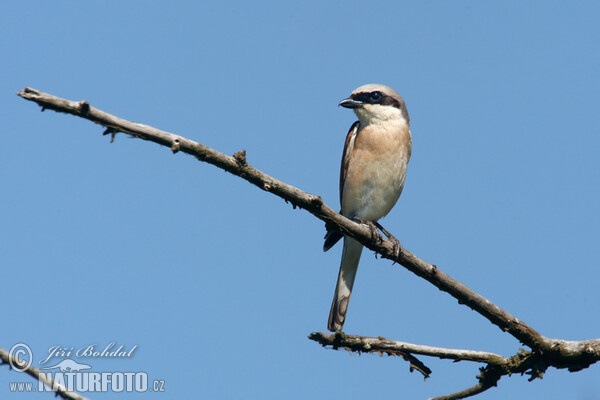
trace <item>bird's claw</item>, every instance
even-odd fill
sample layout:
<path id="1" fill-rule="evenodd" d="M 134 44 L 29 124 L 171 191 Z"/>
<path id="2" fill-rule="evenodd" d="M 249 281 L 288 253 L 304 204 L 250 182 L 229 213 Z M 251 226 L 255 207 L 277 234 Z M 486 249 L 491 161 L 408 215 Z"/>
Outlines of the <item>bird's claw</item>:
<path id="1" fill-rule="evenodd" d="M 393 247 L 394 255 L 396 259 L 399 259 L 401 255 L 402 251 L 402 247 L 398 240 L 390 233 L 377 222 L 375 222 L 375 224 L 387 237 L 392 243 Z"/>
<path id="2" fill-rule="evenodd" d="M 392 243 L 393 249 L 393 253 L 397 261 L 400 257 L 403 249 L 399 241 L 390 233 L 377 222 L 375 222 L 358 217 L 351 218 L 356 222 L 366 225 L 369 227 L 371 233 L 371 237 L 375 240 L 377 244 L 381 244 L 385 241 L 379 232 L 380 231 L 385 234 L 388 240 Z M 377 252 L 376 255 L 377 258 Z"/>
<path id="3" fill-rule="evenodd" d="M 402 253 L 403 248 L 402 247 L 398 240 L 394 237 L 392 236 L 388 238 L 391 242 L 392 242 L 394 255 L 397 261 L 399 259 Z"/>
<path id="4" fill-rule="evenodd" d="M 359 223 L 366 225 L 370 229 L 371 237 L 375 240 L 377 244 L 379 244 L 383 243 L 383 239 L 378 230 L 377 224 L 372 221 L 368 220 L 359 217 L 355 217 L 352 219 Z"/>

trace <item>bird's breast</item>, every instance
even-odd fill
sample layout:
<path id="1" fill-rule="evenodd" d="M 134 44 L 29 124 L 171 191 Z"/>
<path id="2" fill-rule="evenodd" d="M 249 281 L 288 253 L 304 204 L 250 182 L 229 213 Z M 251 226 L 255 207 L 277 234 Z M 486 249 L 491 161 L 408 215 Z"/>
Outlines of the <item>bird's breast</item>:
<path id="1" fill-rule="evenodd" d="M 387 124 L 387 126 L 375 125 L 369 125 L 361 129 L 356 136 L 353 149 L 350 158 L 342 195 L 342 213 L 348 217 L 357 216 L 371 220 L 378 220 L 387 214 L 395 204 L 401 194 L 405 179 L 407 166 L 411 151 L 411 138 L 409 129 L 406 124 Z"/>

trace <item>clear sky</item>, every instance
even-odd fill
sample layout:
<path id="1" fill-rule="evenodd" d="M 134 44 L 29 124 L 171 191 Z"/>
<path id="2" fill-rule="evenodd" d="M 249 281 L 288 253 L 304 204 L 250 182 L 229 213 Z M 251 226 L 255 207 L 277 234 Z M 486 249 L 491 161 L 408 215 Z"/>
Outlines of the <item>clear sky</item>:
<path id="1" fill-rule="evenodd" d="M 403 196 L 382 224 L 407 248 L 550 337 L 575 340 L 600 338 L 600 211 L 600 31 L 598 2 L 258 2 L 185 2 L 132 1 L 76 2 L 12 2 L 3 3 L 1 14 L 0 111 L 4 145 L 0 147 L 2 308 L 1 348 L 22 342 L 31 346 L 36 366 L 53 345 L 77 349 L 94 343 L 100 349 L 112 342 L 136 350 L 130 359 L 73 358 L 100 371 L 145 371 L 151 379 L 163 379 L 168 398 L 233 399 L 422 399 L 475 385 L 479 364 L 421 358 L 434 372 L 426 382 L 401 359 L 326 350 L 306 338 L 311 331 L 324 331 L 337 276 L 341 247 L 322 253 L 323 222 L 236 177 L 166 148 L 120 135 L 112 145 L 99 126 L 73 117 L 44 111 L 14 94 L 26 86 L 92 105 L 122 117 L 177 133 L 229 154 L 246 148 L 249 164 L 323 199 L 337 209 L 339 163 L 345 135 L 356 116 L 336 104 L 360 84 L 385 83 L 404 96 L 412 122 L 413 152 Z M 406 270 L 364 252 L 345 326 L 345 333 L 384 337 L 421 344 L 492 351 L 511 357 L 520 344 L 474 312 Z M 506 378 L 479 399 L 600 399 L 600 365 L 578 373 L 551 369 L 543 379 L 528 384 L 526 377 Z M 33 380 L 0 365 L 0 398 L 51 399 L 49 394 L 10 394 L 8 383 Z M 94 399 L 127 395 L 87 394 Z M 153 398 L 158 394 L 142 393 L 130 397 Z"/>

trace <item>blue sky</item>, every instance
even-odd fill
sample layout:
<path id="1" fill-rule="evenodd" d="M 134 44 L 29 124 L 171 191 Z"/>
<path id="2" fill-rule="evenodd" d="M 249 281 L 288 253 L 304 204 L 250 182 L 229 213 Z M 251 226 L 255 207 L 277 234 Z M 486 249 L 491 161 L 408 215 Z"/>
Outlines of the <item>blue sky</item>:
<path id="1" fill-rule="evenodd" d="M 325 331 L 342 248 L 321 252 L 324 223 L 235 177 L 183 154 L 172 155 L 168 149 L 120 135 L 112 145 L 99 126 L 73 117 L 44 111 L 14 95 L 27 85 L 72 100 L 85 99 L 102 110 L 194 139 L 228 154 L 246 148 L 249 164 L 338 206 L 339 163 L 345 135 L 355 116 L 336 104 L 359 85 L 375 82 L 390 85 L 404 96 L 412 122 L 413 151 L 404 192 L 396 207 L 382 222 L 406 248 L 450 274 L 549 337 L 577 340 L 600 337 L 598 260 L 600 256 L 600 130 L 597 117 L 600 106 L 600 7 L 597 2 L 302 2 L 273 4 L 258 2 L 35 2 L 4 3 L 0 19 L 4 57 L 0 63 L 0 116 L 5 136 L 0 150 L 2 201 L 3 328 L 0 332 L 0 348 L 23 342 L 32 348 L 36 364 L 52 346 L 138 345 L 131 359 L 75 358 L 99 371 L 146 371 L 151 379 L 165 380 L 165 396 L 202 399 L 333 398 L 423 399 L 473 386 L 479 365 L 421 358 L 434 372 L 426 382 L 400 359 L 325 350 L 306 338 L 311 331 Z M 347 333 L 388 338 L 428 345 L 485 350 L 511 356 L 520 344 L 475 313 L 407 271 L 364 252 L 345 327 Z M 550 370 L 542 380 L 528 383 L 525 376 L 506 378 L 479 399 L 600 399 L 599 368 L 595 366 L 579 373 Z M 0 366 L 0 396 L 19 399 L 52 398 L 47 394 L 10 394 L 7 383 L 32 380 Z M 127 394 L 88 394 L 93 398 L 157 398 L 157 393 Z"/>

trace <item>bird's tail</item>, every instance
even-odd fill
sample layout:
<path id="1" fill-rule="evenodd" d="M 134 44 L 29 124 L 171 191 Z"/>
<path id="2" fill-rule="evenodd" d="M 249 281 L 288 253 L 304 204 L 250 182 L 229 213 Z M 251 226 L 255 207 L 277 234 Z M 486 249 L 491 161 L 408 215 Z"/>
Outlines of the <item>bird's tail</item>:
<path id="1" fill-rule="evenodd" d="M 355 240 L 348 237 L 344 237 L 344 243 L 338 279 L 330 312 L 328 323 L 328 330 L 335 332 L 341 331 L 343 327 L 353 286 L 363 246 Z"/>

